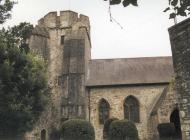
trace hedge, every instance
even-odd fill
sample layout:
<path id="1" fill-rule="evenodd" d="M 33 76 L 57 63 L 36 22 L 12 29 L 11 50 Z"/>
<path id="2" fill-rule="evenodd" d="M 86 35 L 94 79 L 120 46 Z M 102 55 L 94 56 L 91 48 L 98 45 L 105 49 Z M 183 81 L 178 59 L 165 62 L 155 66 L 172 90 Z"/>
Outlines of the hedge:
<path id="1" fill-rule="evenodd" d="M 125 139 L 130 140 L 138 140 L 138 132 L 136 127 L 134 123 L 130 121 L 126 120 L 116 120 L 112 122 L 110 126 L 109 133 L 109 140 L 127 140 Z"/>
<path id="2" fill-rule="evenodd" d="M 61 133 L 61 137 L 62 135 L 63 140 L 95 140 L 95 134 L 93 126 L 88 122 L 84 120 L 76 119 L 70 119 L 72 120 L 65 121 L 62 126 Z"/>
<path id="3" fill-rule="evenodd" d="M 159 124 L 157 128 L 159 133 L 160 138 L 170 138 L 174 135 L 175 131 L 175 127 L 173 123 L 161 123 L 163 124 Z"/>
<path id="4" fill-rule="evenodd" d="M 107 120 L 106 120 L 104 125 L 103 132 L 103 138 L 106 139 L 108 138 L 109 131 L 110 125 L 113 121 L 118 120 L 117 118 L 111 118 Z"/>
<path id="5" fill-rule="evenodd" d="M 60 140 L 60 130 L 54 127 L 53 128 L 52 126 L 51 131 L 49 136 L 50 140 Z"/>

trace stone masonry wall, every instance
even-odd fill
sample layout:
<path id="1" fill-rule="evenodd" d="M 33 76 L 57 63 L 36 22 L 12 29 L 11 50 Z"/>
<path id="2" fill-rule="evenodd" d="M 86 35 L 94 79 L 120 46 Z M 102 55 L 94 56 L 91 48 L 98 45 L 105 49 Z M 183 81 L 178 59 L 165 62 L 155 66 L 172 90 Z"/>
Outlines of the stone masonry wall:
<path id="1" fill-rule="evenodd" d="M 172 113 L 174 110 L 174 109 L 178 108 L 178 104 L 177 99 L 176 92 L 175 90 L 172 90 L 168 91 L 168 92 L 165 98 L 162 102 L 162 103 L 158 109 L 158 119 L 159 123 L 166 123 L 170 122 L 170 117 Z"/>
<path id="2" fill-rule="evenodd" d="M 140 140 L 147 140 L 148 136 L 148 122 L 150 107 L 154 104 L 155 100 L 159 97 L 163 90 L 165 86 L 165 85 L 155 85 L 149 86 L 133 86 L 109 87 L 91 88 L 90 91 L 90 120 L 94 127 L 95 127 L 96 139 L 97 140 L 102 140 L 103 132 L 103 127 L 104 126 L 99 123 L 98 109 L 98 105 L 99 101 L 103 98 L 107 100 L 109 103 L 111 107 L 110 114 L 110 118 L 115 117 L 119 119 L 124 119 L 124 106 L 123 108 L 124 100 L 130 95 L 131 95 L 135 97 L 139 100 L 140 106 L 140 123 L 136 123 L 137 128 L 139 133 Z"/>
<path id="3" fill-rule="evenodd" d="M 49 13 L 38 21 L 38 24 L 35 28 L 31 37 L 29 41 L 29 46 L 32 51 L 37 54 L 43 57 L 47 61 L 48 79 L 49 85 L 51 89 L 51 102 L 41 117 L 34 130 L 26 134 L 29 137 L 34 137 L 39 138 L 41 130 L 45 129 L 47 133 L 47 138 L 51 131 L 52 128 L 59 128 L 62 120 L 78 116 L 79 115 L 75 113 L 80 113 L 79 117 L 86 118 L 86 94 L 84 82 L 85 80 L 85 75 L 87 68 L 87 63 L 90 58 L 90 52 L 91 48 L 90 39 L 90 25 L 88 16 L 80 15 L 72 11 L 61 11 L 59 15 L 55 12 L 51 12 Z M 76 97 L 77 102 L 74 102 L 72 97 Z"/>
<path id="4" fill-rule="evenodd" d="M 159 135 L 157 129 L 158 124 L 163 123 L 170 123 L 170 117 L 174 109 L 178 108 L 176 92 L 175 89 L 171 88 L 170 87 L 166 89 L 165 88 L 163 92 L 167 92 L 162 94 L 164 94 L 163 98 L 162 96 L 157 103 L 158 103 L 154 108 L 151 113 L 148 122 L 149 135 L 149 139 L 155 139 L 155 140 L 159 138 Z"/>
<path id="5" fill-rule="evenodd" d="M 176 75 L 176 86 L 178 99 L 180 111 L 181 119 L 181 124 L 182 134 L 183 140 L 190 140 L 190 19 L 188 19 L 170 28 L 169 29 L 170 38 L 172 50 L 173 58 L 174 68 Z"/>

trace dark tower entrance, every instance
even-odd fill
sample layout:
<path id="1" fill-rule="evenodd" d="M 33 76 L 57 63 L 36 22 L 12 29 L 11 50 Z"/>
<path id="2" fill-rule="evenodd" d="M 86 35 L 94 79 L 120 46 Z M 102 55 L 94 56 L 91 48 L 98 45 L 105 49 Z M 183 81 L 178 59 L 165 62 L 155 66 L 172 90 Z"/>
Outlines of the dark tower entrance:
<path id="1" fill-rule="evenodd" d="M 172 113 L 170 117 L 170 122 L 173 123 L 174 123 L 175 129 L 175 131 L 174 138 L 179 139 L 181 139 L 182 138 L 181 129 L 180 119 L 179 114 L 179 110 L 176 108 Z"/>
<path id="2" fill-rule="evenodd" d="M 46 130 L 44 128 L 41 132 L 41 140 L 46 140 Z"/>

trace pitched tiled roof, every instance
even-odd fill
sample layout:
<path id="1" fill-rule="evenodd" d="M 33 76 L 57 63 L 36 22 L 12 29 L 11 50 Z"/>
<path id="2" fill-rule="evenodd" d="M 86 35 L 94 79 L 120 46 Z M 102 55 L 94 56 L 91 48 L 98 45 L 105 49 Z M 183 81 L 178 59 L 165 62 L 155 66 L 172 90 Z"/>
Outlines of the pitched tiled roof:
<path id="1" fill-rule="evenodd" d="M 97 60 L 99 59 L 92 60 L 90 61 L 86 78 L 86 86 L 95 86 L 114 85 L 145 84 L 164 83 L 168 83 L 171 79 L 174 74 L 172 59 L 172 57 L 143 57 L 141 58 L 135 58 L 113 59 L 107 59 L 101 60 L 103 59 Z"/>

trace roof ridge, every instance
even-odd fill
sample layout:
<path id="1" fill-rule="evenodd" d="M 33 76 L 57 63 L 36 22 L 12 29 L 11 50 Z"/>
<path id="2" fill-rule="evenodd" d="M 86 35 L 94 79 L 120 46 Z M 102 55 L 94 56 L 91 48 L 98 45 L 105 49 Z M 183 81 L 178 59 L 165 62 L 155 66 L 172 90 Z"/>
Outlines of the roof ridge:
<path id="1" fill-rule="evenodd" d="M 98 59 L 92 59 L 89 61 L 95 61 L 108 60 L 118 60 L 131 59 L 154 59 L 152 58 L 156 59 L 167 58 L 172 58 L 172 56 L 153 56 L 151 57 L 138 57 L 124 58 L 112 58 Z"/>

